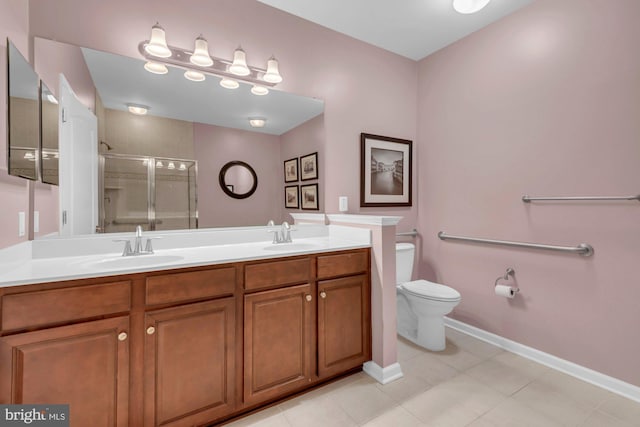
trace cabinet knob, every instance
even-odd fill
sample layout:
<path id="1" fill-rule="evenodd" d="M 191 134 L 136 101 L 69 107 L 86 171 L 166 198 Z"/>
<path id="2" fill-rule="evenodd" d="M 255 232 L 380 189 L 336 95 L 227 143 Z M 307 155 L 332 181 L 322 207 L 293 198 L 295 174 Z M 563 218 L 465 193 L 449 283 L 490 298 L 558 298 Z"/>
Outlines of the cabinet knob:
<path id="1" fill-rule="evenodd" d="M 121 332 L 118 336 L 118 340 L 120 341 L 124 341 L 126 340 L 128 336 L 126 332 Z"/>
<path id="2" fill-rule="evenodd" d="M 146 329 L 146 333 L 149 335 L 151 335 L 155 333 L 155 327 L 151 326 L 150 326 Z"/>
<path id="3" fill-rule="evenodd" d="M 308 300 L 308 302 L 312 300 L 312 296 L 308 294 L 308 295 L 305 296 L 307 302 Z"/>
<path id="4" fill-rule="evenodd" d="M 322 299 L 326 298 L 327 295 L 326 292 L 322 291 L 320 293 L 321 298 L 324 298 Z"/>

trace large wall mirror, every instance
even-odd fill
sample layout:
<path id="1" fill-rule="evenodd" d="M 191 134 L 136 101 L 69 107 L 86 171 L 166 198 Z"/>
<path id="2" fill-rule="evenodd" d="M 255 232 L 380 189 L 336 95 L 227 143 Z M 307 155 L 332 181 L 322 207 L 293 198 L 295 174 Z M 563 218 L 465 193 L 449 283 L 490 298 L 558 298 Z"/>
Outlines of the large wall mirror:
<path id="1" fill-rule="evenodd" d="M 324 101 L 272 89 L 266 97 L 251 94 L 251 85 L 242 83 L 238 89 L 230 90 L 220 86 L 218 76 L 208 76 L 204 82 L 194 82 L 183 78 L 184 70 L 169 68 L 168 73 L 160 75 L 145 71 L 144 60 L 62 43 L 36 37 L 34 43 L 35 68 L 54 100 L 57 95 L 57 84 L 59 73 L 65 76 L 79 100 L 97 116 L 98 153 L 107 157 L 128 156 L 140 159 L 130 164 L 130 170 L 124 170 L 121 165 L 110 171 L 108 161 L 101 177 L 99 196 L 102 229 L 109 229 L 108 221 L 116 221 L 114 225 L 140 223 L 144 209 L 137 203 L 128 208 L 126 200 L 137 200 L 136 192 L 125 189 L 129 186 L 144 188 L 138 181 L 148 181 L 147 165 L 142 163 L 147 158 L 182 160 L 155 163 L 155 178 L 167 181 L 155 188 L 175 189 L 180 181 L 197 182 L 197 194 L 188 196 L 190 212 L 179 212 L 155 207 L 156 223 L 171 224 L 199 224 L 201 228 L 226 226 L 263 225 L 270 219 L 280 220 L 284 213 L 280 200 L 284 183 L 281 170 L 283 141 L 289 141 L 293 133 L 303 144 L 322 136 Z M 251 164 L 260 185 L 251 196 L 241 199 L 226 197 L 224 189 L 210 183 L 216 181 L 222 167 L 233 159 Z M 55 182 L 54 169 L 46 166 L 50 159 L 43 159 L 43 175 L 47 176 L 47 182 Z M 187 164 L 189 159 L 197 163 L 197 168 L 186 169 L 194 173 L 190 176 L 180 169 L 180 163 Z M 253 128 L 249 118 L 266 118 L 265 127 Z M 43 146 L 43 152 L 50 151 L 49 158 L 55 158 L 55 144 Z M 198 221 L 177 221 L 181 215 L 191 218 L 196 217 Z M 319 143 L 310 149 L 300 148 L 301 152 L 317 151 Z M 114 230 L 123 231 L 122 227 L 109 227 Z M 41 216 L 52 213 L 39 212 Z"/>
<path id="2" fill-rule="evenodd" d="M 40 139 L 39 112 L 39 78 L 29 63 L 12 42 L 7 39 L 8 83 L 8 136 L 7 153 L 9 174 L 33 180 L 38 179 L 39 143 Z"/>

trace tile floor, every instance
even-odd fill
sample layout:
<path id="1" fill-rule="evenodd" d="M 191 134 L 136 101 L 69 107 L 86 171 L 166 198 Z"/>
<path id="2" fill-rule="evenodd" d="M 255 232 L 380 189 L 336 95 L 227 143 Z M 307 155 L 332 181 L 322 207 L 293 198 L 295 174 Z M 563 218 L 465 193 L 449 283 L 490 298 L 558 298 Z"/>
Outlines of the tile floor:
<path id="1" fill-rule="evenodd" d="M 443 352 L 429 352 L 401 338 L 398 344 L 398 357 L 405 377 L 386 385 L 381 385 L 362 372 L 343 379 L 235 422 L 227 425 L 234 427 L 256 426 L 265 427 L 330 427 L 353 426 L 382 427 L 443 426 L 497 427 L 502 426 L 525 427 L 583 426 L 588 427 L 623 427 L 640 426 L 640 404 L 513 354 L 454 330 L 447 328 L 447 349 Z"/>

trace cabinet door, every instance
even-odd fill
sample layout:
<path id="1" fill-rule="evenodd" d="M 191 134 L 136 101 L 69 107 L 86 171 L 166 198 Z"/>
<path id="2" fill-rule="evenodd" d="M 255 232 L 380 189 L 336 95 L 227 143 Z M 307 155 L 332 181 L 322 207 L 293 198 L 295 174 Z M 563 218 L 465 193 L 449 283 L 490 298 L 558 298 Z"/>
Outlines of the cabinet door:
<path id="1" fill-rule="evenodd" d="M 311 286 L 308 284 L 245 295 L 244 310 L 244 402 L 249 405 L 270 399 L 290 392 L 309 384 L 311 372 L 311 360 L 312 306 L 314 302 L 311 293 Z"/>
<path id="2" fill-rule="evenodd" d="M 190 426 L 204 423 L 230 413 L 234 410 L 235 334 L 235 306 L 234 297 L 149 312 L 145 316 L 144 372 L 145 426 Z"/>
<path id="3" fill-rule="evenodd" d="M 370 310 L 369 283 L 366 275 L 355 276 L 332 280 L 320 281 L 318 285 L 318 374 L 321 378 L 330 376 L 358 366 L 370 359 Z"/>
<path id="4" fill-rule="evenodd" d="M 19 334 L 0 338 L 0 403 L 33 404 L 70 404 L 70 426 L 128 426 L 129 373 L 129 317 L 127 316 Z"/>

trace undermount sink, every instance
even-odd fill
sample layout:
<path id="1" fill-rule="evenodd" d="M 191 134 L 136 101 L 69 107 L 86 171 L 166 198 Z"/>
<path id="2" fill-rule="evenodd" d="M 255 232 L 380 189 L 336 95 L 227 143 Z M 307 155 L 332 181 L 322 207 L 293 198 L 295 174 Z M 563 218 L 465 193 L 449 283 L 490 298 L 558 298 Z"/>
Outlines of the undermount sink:
<path id="1" fill-rule="evenodd" d="M 314 244 L 304 243 L 285 243 L 281 244 L 274 244 L 264 247 L 264 250 L 271 251 L 280 251 L 284 252 L 293 251 L 299 251 L 310 250 L 319 248 L 319 246 Z"/>
<path id="2" fill-rule="evenodd" d="M 108 269 L 111 268 L 130 268 L 143 267 L 155 265 L 159 265 L 176 262 L 184 259 L 184 257 L 177 255 L 152 255 L 131 256 L 112 258 L 91 262 L 86 264 L 88 266 Z"/>

